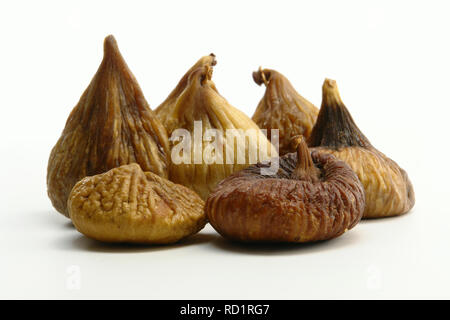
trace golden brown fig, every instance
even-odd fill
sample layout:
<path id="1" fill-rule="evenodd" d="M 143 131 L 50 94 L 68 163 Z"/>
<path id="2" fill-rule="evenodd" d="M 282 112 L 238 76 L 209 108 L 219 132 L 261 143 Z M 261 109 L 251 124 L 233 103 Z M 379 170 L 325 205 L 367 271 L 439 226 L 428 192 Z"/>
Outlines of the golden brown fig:
<path id="1" fill-rule="evenodd" d="M 182 184 L 196 191 L 204 200 L 218 182 L 233 173 L 261 160 L 265 160 L 277 155 L 276 151 L 255 123 L 243 113 L 232 106 L 219 94 L 212 80 L 212 67 L 215 63 L 214 55 L 202 57 L 186 74 L 175 89 L 161 106 L 156 109 L 156 113 L 167 130 L 169 136 L 173 142 L 178 138 L 183 140 L 177 144 L 173 143 L 171 156 L 170 179 L 176 183 Z M 174 159 L 182 154 L 182 160 Z"/>
<path id="2" fill-rule="evenodd" d="M 52 151 L 49 160 L 47 178 L 48 194 L 55 208 L 64 215 L 68 216 L 67 207 L 67 201 L 69 193 L 76 182 L 85 177 L 101 173 L 124 164 L 137 162 L 144 170 L 153 172 L 164 177 L 168 177 L 168 159 L 169 145 L 166 131 L 149 107 L 135 78 L 129 69 L 120 53 L 116 42 L 113 36 L 108 36 L 104 42 L 104 55 L 103 60 L 96 74 L 69 116 L 61 136 Z"/>
<path id="3" fill-rule="evenodd" d="M 297 92 L 287 78 L 280 73 L 274 70 L 261 68 L 253 74 L 253 79 L 258 85 L 265 84 L 266 88 L 265 94 L 259 103 L 252 119 L 261 129 L 267 129 L 269 140 L 271 136 L 271 129 L 279 129 L 279 154 L 283 155 L 291 152 L 295 152 L 295 148 L 291 144 L 292 138 L 297 135 L 309 136 L 317 117 L 319 111 L 316 107 Z"/>
<path id="4" fill-rule="evenodd" d="M 315 126 L 308 141 L 308 145 L 317 150 L 327 152 L 348 163 L 358 176 L 364 187 L 366 198 L 366 207 L 363 218 L 374 218 L 398 215 L 408 212 L 415 204 L 414 190 L 406 172 L 401 168 L 395 162 L 373 147 L 369 141 L 359 129 L 342 101 L 335 81 L 326 79 L 323 85 L 323 100 L 319 115 Z"/>
<path id="5" fill-rule="evenodd" d="M 259 163 L 234 174 L 221 182 L 207 200 L 205 210 L 210 223 L 220 234 L 229 239 L 243 241 L 282 242 L 308 242 L 328 239 L 336 237 L 355 226 L 361 219 L 364 209 L 364 190 L 356 175 L 347 164 L 326 153 L 310 152 L 303 138 L 298 145 L 297 153 L 290 153 L 280 158 L 280 170 L 274 175 L 260 175 L 260 169 L 269 164 Z"/>
<path id="6" fill-rule="evenodd" d="M 83 179 L 75 185 L 69 197 L 68 206 L 70 216 L 77 230 L 88 237 L 105 242 L 117 242 L 159 244 L 172 243 L 196 233 L 204 227 L 206 219 L 203 209 L 204 203 L 195 192 L 152 173 L 142 171 L 138 164 L 131 164 L 115 168 L 105 173 Z"/>

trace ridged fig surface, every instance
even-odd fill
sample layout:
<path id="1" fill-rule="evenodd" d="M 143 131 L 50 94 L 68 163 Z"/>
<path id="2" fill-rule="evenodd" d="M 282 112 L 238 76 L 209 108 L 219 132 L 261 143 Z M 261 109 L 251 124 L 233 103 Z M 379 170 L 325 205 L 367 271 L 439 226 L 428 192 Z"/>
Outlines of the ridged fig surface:
<path id="1" fill-rule="evenodd" d="M 230 105 L 227 100 L 219 94 L 212 80 L 212 68 L 216 62 L 213 54 L 202 58 L 185 74 L 176 88 L 162 104 L 156 110 L 157 115 L 167 130 L 169 137 L 178 129 L 186 130 L 192 139 L 191 147 L 187 152 L 189 161 L 180 162 L 172 161 L 170 169 L 170 179 L 176 183 L 182 184 L 194 190 L 205 200 L 217 183 L 234 172 L 242 169 L 251 164 L 277 155 L 276 150 L 254 122 L 242 112 Z M 213 146 L 217 146 L 216 150 L 220 150 L 223 157 L 221 162 L 205 160 L 205 156 Z M 218 138 L 212 137 L 210 142 L 205 140 L 205 135 L 209 129 L 216 129 L 223 136 Z M 236 129 L 237 136 L 233 143 L 226 143 L 228 129 Z M 195 139 L 195 122 L 200 123 L 200 144 Z M 245 136 L 247 129 L 254 133 L 254 140 L 242 140 Z M 171 145 L 173 159 L 175 147 L 178 143 L 174 141 Z M 195 150 L 198 146 L 200 158 L 196 162 Z M 238 157 L 239 153 L 244 155 L 243 161 L 239 161 Z M 261 148 L 268 151 L 260 153 Z"/>
<path id="2" fill-rule="evenodd" d="M 305 143 L 299 153 L 290 153 L 280 158 L 280 168 L 275 175 L 261 175 L 260 169 L 269 165 L 265 163 L 259 163 L 234 174 L 221 182 L 207 200 L 205 210 L 211 225 L 223 236 L 233 240 L 255 242 L 310 242 L 334 238 L 355 226 L 361 219 L 364 209 L 364 190 L 356 175 L 347 164 L 328 154 L 316 152 L 309 153 Z"/>
<path id="3" fill-rule="evenodd" d="M 295 147 L 291 145 L 292 138 L 298 135 L 308 138 L 314 125 L 319 111 L 318 108 L 298 93 L 287 78 L 277 71 L 269 69 L 261 69 L 253 73 L 253 79 L 258 85 L 265 84 L 266 90 L 256 109 L 252 119 L 261 129 L 266 129 L 268 132 L 267 136 L 270 140 L 272 129 L 279 129 L 279 154 L 283 155 L 291 152 L 295 152 Z"/>
<path id="4" fill-rule="evenodd" d="M 59 139 L 51 152 L 48 164 L 47 180 L 48 194 L 55 208 L 64 215 L 68 216 L 67 207 L 67 200 L 72 187 L 82 178 L 104 172 L 124 164 L 137 163 L 146 171 L 151 171 L 163 177 L 168 177 L 168 161 L 169 145 L 166 131 L 149 106 L 137 82 L 120 53 L 116 41 L 111 35 L 104 40 L 104 57 L 98 70 L 91 82 L 70 114 L 65 127 Z"/>
<path id="5" fill-rule="evenodd" d="M 318 151 L 330 153 L 347 163 L 356 173 L 365 189 L 366 201 L 366 207 L 363 218 L 375 218 L 399 215 L 407 212 L 414 206 L 415 198 L 413 187 L 406 172 L 395 162 L 374 147 L 356 125 L 348 110 L 341 100 L 335 81 L 326 79 L 323 86 L 323 100 L 317 122 L 308 141 L 308 145 Z"/>
<path id="6" fill-rule="evenodd" d="M 70 195 L 68 203 L 70 216 L 76 228 L 87 237 L 106 242 L 144 243 L 153 244 L 161 244 L 172 243 L 196 233 L 203 228 L 206 222 L 206 218 L 203 210 L 204 202 L 195 192 L 183 186 L 175 184 L 170 181 L 150 172 L 143 172 L 138 164 L 130 164 L 113 169 L 105 173 L 83 179 L 76 184 Z"/>

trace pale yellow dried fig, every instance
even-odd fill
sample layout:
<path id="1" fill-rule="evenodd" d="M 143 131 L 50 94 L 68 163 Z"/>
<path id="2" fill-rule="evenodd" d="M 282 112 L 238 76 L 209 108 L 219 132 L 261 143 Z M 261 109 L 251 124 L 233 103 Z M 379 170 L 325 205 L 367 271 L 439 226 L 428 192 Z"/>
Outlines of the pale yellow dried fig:
<path id="1" fill-rule="evenodd" d="M 314 105 L 299 94 L 295 89 L 287 78 L 280 73 L 274 70 L 261 68 L 253 74 L 253 79 L 258 85 L 265 84 L 266 88 L 265 94 L 259 103 L 252 119 L 261 129 L 267 129 L 269 140 L 273 129 L 279 129 L 279 152 L 280 156 L 297 150 L 291 143 L 293 137 L 300 135 L 308 138 L 316 120 L 319 110 Z"/>
<path id="2" fill-rule="evenodd" d="M 183 186 L 175 184 L 170 181 L 150 172 L 143 172 L 137 163 L 115 168 L 105 173 L 83 179 L 75 185 L 69 197 L 68 205 L 70 216 L 77 230 L 90 238 L 106 242 L 145 243 L 152 244 L 161 244 L 172 243 L 196 233 L 204 227 L 206 220 L 203 208 L 205 203 L 195 192 Z"/>
<path id="3" fill-rule="evenodd" d="M 156 110 L 157 115 L 161 120 L 173 142 L 171 156 L 170 179 L 176 183 L 182 184 L 196 191 L 205 200 L 217 183 L 234 172 L 242 169 L 251 164 L 277 155 L 276 150 L 254 122 L 242 112 L 230 105 L 227 100 L 219 94 L 212 80 L 212 67 L 215 63 L 214 55 L 201 58 L 183 77 L 177 87 L 169 96 Z M 185 136 L 180 143 L 175 143 L 173 136 L 183 131 L 192 136 L 190 147 L 182 152 L 178 151 L 181 144 L 186 142 Z M 183 161 L 178 161 L 173 158 L 179 154 L 183 154 Z M 249 133 L 254 134 L 253 139 L 248 139 Z M 231 132 L 236 135 L 233 141 Z M 243 159 L 239 159 L 238 155 L 243 155 Z M 215 135 L 209 135 L 213 130 Z M 267 152 L 259 152 L 263 150 Z"/>
<path id="4" fill-rule="evenodd" d="M 137 163 L 146 171 L 151 171 L 163 177 L 168 177 L 168 162 L 169 145 L 166 131 L 149 106 L 137 82 L 120 53 L 116 42 L 113 36 L 108 36 L 104 42 L 104 55 L 103 60 L 96 74 L 69 116 L 61 136 L 54 147 L 49 158 L 47 178 L 48 194 L 55 208 L 68 217 L 67 200 L 72 187 L 82 178 L 104 172 L 124 164 Z"/>

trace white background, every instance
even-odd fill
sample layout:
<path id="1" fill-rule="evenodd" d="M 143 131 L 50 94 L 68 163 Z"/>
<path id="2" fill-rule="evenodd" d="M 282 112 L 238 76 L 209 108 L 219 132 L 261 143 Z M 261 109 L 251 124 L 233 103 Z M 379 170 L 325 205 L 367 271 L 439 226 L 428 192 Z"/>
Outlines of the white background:
<path id="1" fill-rule="evenodd" d="M 211 1 L 78 1 L 1 1 L 0 6 L 0 95 L 1 112 L 0 247 L 0 298 L 262 298 L 267 299 L 332 298 L 450 298 L 450 263 L 449 160 L 448 141 L 449 113 L 450 6 L 448 1 Z M 300 93 L 319 107 L 321 102 L 321 86 L 325 77 L 336 79 L 343 99 L 359 126 L 373 144 L 407 170 L 415 187 L 417 202 L 412 212 L 402 217 L 362 222 L 339 239 L 311 245 L 249 247 L 233 245 L 222 239 L 208 226 L 201 233 L 182 243 L 166 247 L 110 246 L 86 239 L 73 228 L 68 220 L 54 210 L 46 194 L 46 169 L 49 153 L 61 133 L 68 115 L 89 83 L 101 60 L 103 37 L 114 33 L 124 57 L 137 78 L 152 109 L 161 103 L 187 69 L 201 56 L 214 52 L 218 61 L 213 78 L 220 92 L 232 104 L 251 116 L 265 89 L 253 83 L 250 73 L 260 66 L 277 69 L 288 77 Z"/>

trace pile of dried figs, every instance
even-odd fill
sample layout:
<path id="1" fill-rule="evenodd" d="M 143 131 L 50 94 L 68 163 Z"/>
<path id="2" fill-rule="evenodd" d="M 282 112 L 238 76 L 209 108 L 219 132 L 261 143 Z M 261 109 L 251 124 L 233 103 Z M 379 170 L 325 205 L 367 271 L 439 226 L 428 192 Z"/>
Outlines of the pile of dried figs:
<path id="1" fill-rule="evenodd" d="M 253 74 L 254 82 L 267 88 L 251 119 L 230 104 L 218 91 L 211 77 L 217 58 L 212 54 L 201 58 L 187 71 L 167 98 L 155 111 L 151 110 L 138 83 L 121 54 L 113 35 L 105 38 L 103 59 L 91 82 L 70 114 L 62 134 L 50 154 L 47 171 L 48 194 L 56 210 L 71 219 L 76 229 L 89 238 L 107 242 L 162 244 L 172 243 L 199 232 L 208 221 L 217 232 L 228 239 L 247 242 L 309 242 L 335 238 L 353 227 L 363 218 L 378 218 L 398 215 L 408 212 L 414 205 L 414 190 L 406 172 L 392 160 L 375 148 L 358 128 L 340 97 L 335 81 L 326 79 L 323 85 L 322 104 L 320 110 L 297 92 L 287 78 L 275 70 L 261 68 Z"/>

